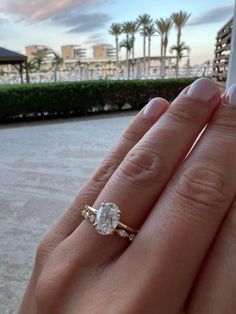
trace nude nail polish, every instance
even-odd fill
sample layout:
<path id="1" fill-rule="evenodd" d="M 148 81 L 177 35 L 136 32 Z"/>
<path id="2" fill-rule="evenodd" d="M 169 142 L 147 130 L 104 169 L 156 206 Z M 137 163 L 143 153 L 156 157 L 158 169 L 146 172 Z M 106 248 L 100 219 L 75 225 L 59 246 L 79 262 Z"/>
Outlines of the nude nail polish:
<path id="1" fill-rule="evenodd" d="M 205 78 L 201 78 L 192 83 L 187 93 L 188 96 L 194 99 L 199 100 L 206 101 L 206 102 L 212 99 L 219 91 L 219 90 L 215 82 L 212 80 Z"/>
<path id="2" fill-rule="evenodd" d="M 154 98 L 147 104 L 143 112 L 143 116 L 146 118 L 149 118 L 158 117 L 163 113 L 166 108 L 166 105 L 163 99 L 161 98 Z"/>

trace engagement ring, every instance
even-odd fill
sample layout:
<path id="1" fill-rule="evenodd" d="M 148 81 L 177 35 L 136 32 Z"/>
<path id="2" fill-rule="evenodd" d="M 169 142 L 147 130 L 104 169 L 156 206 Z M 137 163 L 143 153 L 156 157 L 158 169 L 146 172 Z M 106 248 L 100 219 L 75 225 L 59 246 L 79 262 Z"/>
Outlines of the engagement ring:
<path id="1" fill-rule="evenodd" d="M 117 205 L 113 203 L 102 203 L 101 208 L 97 209 L 87 205 L 85 205 L 85 210 L 82 211 L 82 215 L 88 222 L 92 223 L 98 233 L 102 235 L 112 235 L 115 233 L 122 237 L 127 237 L 132 242 L 134 238 L 138 231 L 128 226 L 121 222 L 120 223 L 120 218 L 121 212 Z"/>

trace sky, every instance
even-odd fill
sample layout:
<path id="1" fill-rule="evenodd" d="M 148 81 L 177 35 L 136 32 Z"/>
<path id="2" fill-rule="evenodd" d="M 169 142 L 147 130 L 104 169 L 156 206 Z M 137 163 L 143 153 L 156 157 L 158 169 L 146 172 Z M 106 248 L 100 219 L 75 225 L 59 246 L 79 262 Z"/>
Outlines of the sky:
<path id="1" fill-rule="evenodd" d="M 101 43 L 114 45 L 114 38 L 107 32 L 112 23 L 119 23 L 136 20 L 137 17 L 145 13 L 150 14 L 154 20 L 169 17 L 172 13 L 181 10 L 191 13 L 191 17 L 183 32 L 182 39 L 186 45 L 191 46 L 191 64 L 203 63 L 209 59 L 213 59 L 214 53 L 215 38 L 218 30 L 233 16 L 234 0 L 228 0 L 206 0 L 191 1 L 187 0 L 132 0 L 0 0 L 0 46 L 23 53 L 25 53 L 25 46 L 33 44 L 45 45 L 54 49 L 55 51 L 60 52 L 60 46 L 68 44 L 81 45 L 81 47 L 88 48 L 88 55 L 91 56 L 91 47 L 95 44 Z M 152 47 L 151 54 L 154 56 L 160 54 L 160 37 L 157 36 L 152 39 Z M 142 39 L 140 35 L 137 35 L 135 48 L 136 52 L 136 56 L 142 56 Z M 170 34 L 169 41 L 169 46 L 176 44 L 176 30 L 173 28 Z M 120 55 L 124 56 L 126 52 L 122 51 Z"/>

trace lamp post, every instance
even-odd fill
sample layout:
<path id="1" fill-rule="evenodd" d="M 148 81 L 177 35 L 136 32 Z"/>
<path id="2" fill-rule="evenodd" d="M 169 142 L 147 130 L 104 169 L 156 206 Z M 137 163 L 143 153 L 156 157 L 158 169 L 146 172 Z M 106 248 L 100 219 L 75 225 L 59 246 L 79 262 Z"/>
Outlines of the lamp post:
<path id="1" fill-rule="evenodd" d="M 236 83 L 236 0 L 235 0 L 234 15 L 233 21 L 233 25 L 231 39 L 230 57 L 229 62 L 227 79 L 226 88 L 227 91 L 231 85 Z"/>

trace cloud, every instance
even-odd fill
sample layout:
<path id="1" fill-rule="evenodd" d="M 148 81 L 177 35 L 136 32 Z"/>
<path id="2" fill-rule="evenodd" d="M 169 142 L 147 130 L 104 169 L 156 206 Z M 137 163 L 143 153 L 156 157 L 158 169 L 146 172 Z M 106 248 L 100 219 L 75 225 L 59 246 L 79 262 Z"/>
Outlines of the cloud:
<path id="1" fill-rule="evenodd" d="M 75 10 L 78 12 L 84 10 L 90 6 L 95 5 L 106 2 L 106 0 L 46 0 L 4 0 L 0 2 L 0 10 L 5 13 L 15 15 L 19 18 L 26 21 L 31 22 L 38 22 L 47 20 L 61 14 L 71 14 L 71 12 Z"/>
<path id="2" fill-rule="evenodd" d="M 193 26 L 194 25 L 198 25 L 209 24 L 227 21 L 227 19 L 233 16 L 234 12 L 234 6 L 233 4 L 231 5 L 226 5 L 207 11 L 201 15 L 191 18 L 188 24 L 189 25 Z"/>
<path id="3" fill-rule="evenodd" d="M 103 41 L 104 43 L 105 38 L 104 40 L 104 34 L 100 33 L 95 33 L 88 37 L 89 38 L 85 41 L 84 42 L 85 45 L 90 45 L 92 46 L 99 43 L 100 45 Z"/>
<path id="4" fill-rule="evenodd" d="M 4 18 L 0 18 L 0 22 L 1 26 L 6 24 L 9 23 L 9 20 Z"/>
<path id="5" fill-rule="evenodd" d="M 82 33 L 86 32 L 95 31 L 104 28 L 106 25 L 111 19 L 111 18 L 108 14 L 102 13 L 94 13 L 90 14 L 83 14 L 73 15 L 70 17 L 68 17 L 60 22 L 65 25 L 73 26 L 73 27 L 69 29 L 68 33 Z"/>

